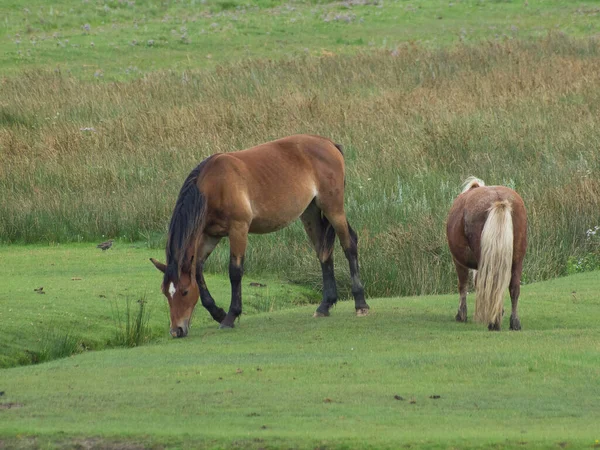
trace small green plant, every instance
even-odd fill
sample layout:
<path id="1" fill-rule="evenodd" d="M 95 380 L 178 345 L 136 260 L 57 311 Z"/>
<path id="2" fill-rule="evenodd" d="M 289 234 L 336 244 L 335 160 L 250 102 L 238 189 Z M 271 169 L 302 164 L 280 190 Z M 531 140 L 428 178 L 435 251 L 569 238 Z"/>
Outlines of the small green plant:
<path id="1" fill-rule="evenodd" d="M 277 309 L 276 300 L 275 296 L 269 295 L 268 287 L 267 286 L 265 296 L 259 295 L 253 304 L 257 312 L 272 312 Z"/>
<path id="2" fill-rule="evenodd" d="M 118 305 L 115 305 L 114 315 L 115 319 L 115 334 L 114 345 L 126 347 L 136 347 L 142 345 L 150 340 L 152 332 L 149 325 L 150 313 L 146 306 L 147 303 L 145 295 L 136 301 L 137 307 L 131 305 L 130 299 L 126 299 L 126 306 L 123 315 L 119 310 Z"/>
<path id="3" fill-rule="evenodd" d="M 38 352 L 30 352 L 32 363 L 36 364 L 67 357 L 80 352 L 82 348 L 81 342 L 69 332 L 65 333 L 55 328 L 47 331 L 42 340 L 43 342 L 43 348 Z"/>

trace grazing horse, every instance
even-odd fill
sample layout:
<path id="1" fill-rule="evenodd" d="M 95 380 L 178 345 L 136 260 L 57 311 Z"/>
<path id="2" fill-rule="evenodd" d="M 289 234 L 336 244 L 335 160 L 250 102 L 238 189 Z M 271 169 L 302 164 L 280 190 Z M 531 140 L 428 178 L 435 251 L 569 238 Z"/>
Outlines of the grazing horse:
<path id="1" fill-rule="evenodd" d="M 344 206 L 345 169 L 342 147 L 323 137 L 307 135 L 294 135 L 236 152 L 215 154 L 202 161 L 187 177 L 179 194 L 170 223 L 166 248 L 166 265 L 151 258 L 152 263 L 164 274 L 161 290 L 169 302 L 171 323 L 170 332 L 173 337 L 183 337 L 187 335 L 192 314 L 199 296 L 203 305 L 222 328 L 233 328 L 235 319 L 242 313 L 242 293 L 241 284 L 248 233 L 270 233 L 285 227 L 296 219 L 300 218 L 321 264 L 323 279 L 323 300 L 313 316 L 318 317 L 328 316 L 330 307 L 338 301 L 333 262 L 333 245 L 337 234 L 349 264 L 357 317 L 367 315 L 369 310 L 360 278 L 357 254 L 357 236 L 347 221 Z M 203 275 L 203 265 L 222 237 L 228 237 L 230 242 L 229 273 L 232 293 L 230 307 L 227 313 L 216 305 L 207 288 Z"/>
<path id="2" fill-rule="evenodd" d="M 460 322 L 467 322 L 467 307 L 466 300 L 469 269 L 476 271 L 474 277 L 476 295 L 475 320 L 488 324 L 488 329 L 500 331 L 503 313 L 503 293 L 509 288 L 512 305 L 512 311 L 510 319 L 510 330 L 521 330 L 517 309 L 523 264 L 527 243 L 527 218 L 523 199 L 512 189 L 501 186 L 485 186 L 484 182 L 471 176 L 465 182 L 462 193 L 456 198 L 450 210 L 447 221 L 447 239 L 457 272 L 460 302 L 456 320 Z"/>

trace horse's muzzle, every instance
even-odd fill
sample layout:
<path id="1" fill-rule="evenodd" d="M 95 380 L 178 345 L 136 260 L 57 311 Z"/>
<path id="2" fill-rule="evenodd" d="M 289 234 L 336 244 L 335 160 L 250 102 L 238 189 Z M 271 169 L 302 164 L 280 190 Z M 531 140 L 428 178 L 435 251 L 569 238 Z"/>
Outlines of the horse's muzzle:
<path id="1" fill-rule="evenodd" d="M 181 327 L 176 327 L 178 328 L 171 329 L 170 332 L 173 338 L 181 338 L 187 336 L 187 329 L 185 330 Z"/>

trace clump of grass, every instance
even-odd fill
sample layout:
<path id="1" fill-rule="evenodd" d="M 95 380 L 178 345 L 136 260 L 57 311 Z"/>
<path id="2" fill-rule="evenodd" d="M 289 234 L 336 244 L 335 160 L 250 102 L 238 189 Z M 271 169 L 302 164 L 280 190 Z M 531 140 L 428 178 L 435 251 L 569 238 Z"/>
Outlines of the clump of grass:
<path id="1" fill-rule="evenodd" d="M 115 327 L 115 334 L 113 344 L 114 346 L 131 347 L 136 347 L 148 342 L 152 336 L 150 325 L 149 327 L 150 313 L 146 306 L 147 302 L 145 296 L 137 300 L 133 306 L 128 298 L 126 301 L 126 305 L 123 312 L 119 311 L 118 305 L 115 305 L 114 313 Z"/>
<path id="2" fill-rule="evenodd" d="M 272 312 L 277 309 L 277 299 L 269 294 L 267 286 L 265 294 L 264 295 L 258 294 L 255 299 L 251 304 L 257 312 L 261 313 L 266 312 Z"/>
<path id="3" fill-rule="evenodd" d="M 74 336 L 69 332 L 63 332 L 57 329 L 49 329 L 49 330 L 42 339 L 43 344 L 41 350 L 38 352 L 28 352 L 31 357 L 31 362 L 35 364 L 49 361 L 61 358 L 65 358 L 82 351 L 83 347 L 79 339 Z"/>

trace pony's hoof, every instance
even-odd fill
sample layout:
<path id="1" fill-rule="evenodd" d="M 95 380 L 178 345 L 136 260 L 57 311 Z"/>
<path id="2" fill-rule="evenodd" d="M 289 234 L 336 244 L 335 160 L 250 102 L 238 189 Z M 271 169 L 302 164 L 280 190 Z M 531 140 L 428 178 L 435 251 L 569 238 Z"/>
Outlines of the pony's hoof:
<path id="1" fill-rule="evenodd" d="M 462 315 L 459 313 L 455 316 L 455 320 L 458 322 L 461 322 L 466 323 L 467 321 L 467 317 Z"/>
<path id="2" fill-rule="evenodd" d="M 369 313 L 369 308 L 358 308 L 360 309 L 356 309 L 356 316 L 359 317 L 363 317 L 368 315 Z"/>
<path id="3" fill-rule="evenodd" d="M 316 311 L 313 315 L 314 318 L 327 317 L 330 315 L 329 312 L 324 313 L 319 311 Z"/>
<path id="4" fill-rule="evenodd" d="M 234 327 L 234 325 L 232 324 L 225 324 L 221 323 L 219 326 L 219 329 L 233 329 Z"/>

